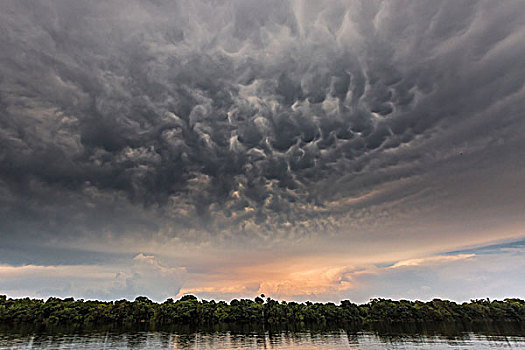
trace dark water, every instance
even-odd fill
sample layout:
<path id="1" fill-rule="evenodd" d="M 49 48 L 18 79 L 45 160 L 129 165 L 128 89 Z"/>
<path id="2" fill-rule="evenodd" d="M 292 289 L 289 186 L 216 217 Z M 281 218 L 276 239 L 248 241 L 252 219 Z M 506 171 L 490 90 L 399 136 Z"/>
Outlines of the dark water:
<path id="1" fill-rule="evenodd" d="M 406 327 L 372 327 L 366 330 L 333 329 L 287 330 L 240 330 L 222 329 L 191 331 L 187 330 L 155 331 L 148 330 L 136 331 L 111 330 L 101 331 L 66 332 L 56 331 L 0 330 L 0 349 L 306 349 L 462 349 L 525 348 L 525 330 L 520 325 L 509 327 L 485 327 L 474 329 L 467 329 L 463 327 L 423 327 L 406 329 Z"/>

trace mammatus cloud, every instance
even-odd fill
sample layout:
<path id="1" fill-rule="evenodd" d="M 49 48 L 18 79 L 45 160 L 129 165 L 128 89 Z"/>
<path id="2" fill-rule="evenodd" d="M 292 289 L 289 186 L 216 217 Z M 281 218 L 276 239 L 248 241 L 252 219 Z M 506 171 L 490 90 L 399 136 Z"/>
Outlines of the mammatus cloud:
<path id="1" fill-rule="evenodd" d="M 428 185 L 444 163 L 473 163 L 489 149 L 521 142 L 524 73 L 519 59 L 524 53 L 522 4 L 517 1 L 496 7 L 490 2 L 339 2 L 278 1 L 271 5 L 250 1 L 205 2 L 165 1 L 92 3 L 6 1 L 2 4 L 1 109 L 1 173 L 3 231 L 9 234 L 38 230 L 49 235 L 73 235 L 70 222 L 82 233 L 158 232 L 193 237 L 202 231 L 245 236 L 293 234 L 334 231 L 387 211 L 396 216 L 396 210 L 388 205 L 410 195 L 422 195 L 426 201 L 438 188 Z M 108 200 L 123 209 L 114 217 L 98 209 Z M 127 219 L 131 215 L 139 222 L 139 228 L 131 230 Z M 412 15 L 401 16 L 401 8 Z"/>
<path id="2" fill-rule="evenodd" d="M 525 190 L 524 99 L 525 11 L 522 1 L 506 1 L 503 5 L 488 1 L 264 1 L 245 0 L 211 1 L 117 0 L 108 2 L 34 1 L 7 0 L 0 3 L 0 262 L 13 266 L 105 266 L 119 272 L 121 260 L 141 253 L 176 262 L 171 265 L 201 272 L 214 268 L 201 252 L 212 246 L 234 259 L 240 250 L 271 247 L 262 264 L 272 261 L 272 254 L 306 256 L 298 247 L 313 251 L 319 241 L 324 254 L 357 255 L 368 262 L 390 252 L 393 261 L 430 256 L 468 246 L 522 236 Z M 262 287 L 281 292 L 301 283 L 306 287 L 301 293 L 330 293 L 325 287 L 306 283 L 309 271 L 330 280 L 361 264 L 355 259 L 347 264 L 312 266 L 297 275 L 245 284 L 246 292 Z M 138 283 L 123 270 L 121 290 L 132 295 Z M 180 287 L 178 275 L 173 275 L 175 290 Z M 198 288 L 216 288 L 202 282 Z M 144 258 L 140 265 L 154 267 Z"/>

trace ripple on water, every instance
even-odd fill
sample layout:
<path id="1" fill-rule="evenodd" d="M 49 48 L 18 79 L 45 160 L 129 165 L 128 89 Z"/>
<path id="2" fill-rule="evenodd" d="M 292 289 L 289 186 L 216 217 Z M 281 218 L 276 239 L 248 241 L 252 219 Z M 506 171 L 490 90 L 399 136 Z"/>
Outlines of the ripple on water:
<path id="1" fill-rule="evenodd" d="M 473 333 L 467 333 L 452 336 L 438 335 L 382 335 L 372 332 L 360 332 L 354 333 L 342 331 L 332 332 L 286 332 L 276 333 L 264 332 L 239 334 L 230 332 L 198 333 L 181 334 L 166 332 L 138 332 L 118 333 L 110 332 L 82 334 L 26 334 L 6 333 L 0 334 L 0 349 L 134 349 L 254 349 L 361 349 L 365 350 L 386 349 L 468 349 L 519 348 L 525 348 L 525 336 L 481 335 Z"/>

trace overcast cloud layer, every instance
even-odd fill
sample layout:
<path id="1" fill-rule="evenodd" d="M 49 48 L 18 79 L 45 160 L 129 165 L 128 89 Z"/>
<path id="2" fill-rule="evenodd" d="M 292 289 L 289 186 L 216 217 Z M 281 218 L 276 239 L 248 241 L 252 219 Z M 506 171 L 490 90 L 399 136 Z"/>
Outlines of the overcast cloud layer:
<path id="1" fill-rule="evenodd" d="M 99 296 L 140 293 L 151 282 L 132 279 L 138 276 L 171 276 L 175 295 L 189 279 L 194 290 L 209 282 L 208 270 L 218 263 L 228 266 L 247 264 L 240 252 L 258 247 L 262 263 L 281 256 L 351 255 L 365 263 L 417 258 L 524 235 L 525 213 L 525 5 L 523 1 L 199 1 L 1 1 L 0 5 L 0 263 L 14 269 L 20 265 L 78 267 L 93 265 L 120 273 L 116 278 L 119 289 L 108 286 Z M 189 247 L 217 247 L 212 256 L 233 256 L 236 262 L 202 258 L 202 251 L 184 252 Z M 243 286 L 256 293 L 265 281 Z M 140 274 L 143 265 L 162 272 Z M 160 265 L 154 256 L 164 256 L 170 267 Z M 164 293 L 148 291 L 160 298 Z M 71 292 L 90 294 L 73 288 Z"/>

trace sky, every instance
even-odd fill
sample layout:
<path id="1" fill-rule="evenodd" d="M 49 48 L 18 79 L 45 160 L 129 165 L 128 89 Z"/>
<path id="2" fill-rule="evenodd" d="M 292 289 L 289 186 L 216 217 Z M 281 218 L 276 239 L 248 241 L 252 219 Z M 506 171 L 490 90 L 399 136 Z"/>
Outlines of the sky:
<path id="1" fill-rule="evenodd" d="M 460 301 L 481 298 L 525 297 L 525 64 L 525 2 L 516 0 L 492 1 L 194 0 L 29 1 L 5 0 L 0 5 L 0 294 L 45 298 L 52 296 L 111 300 L 145 295 L 157 301 L 190 293 L 207 299 L 253 298 L 262 293 L 275 299 L 367 302 L 370 298 L 419 299 L 445 298 Z"/>

